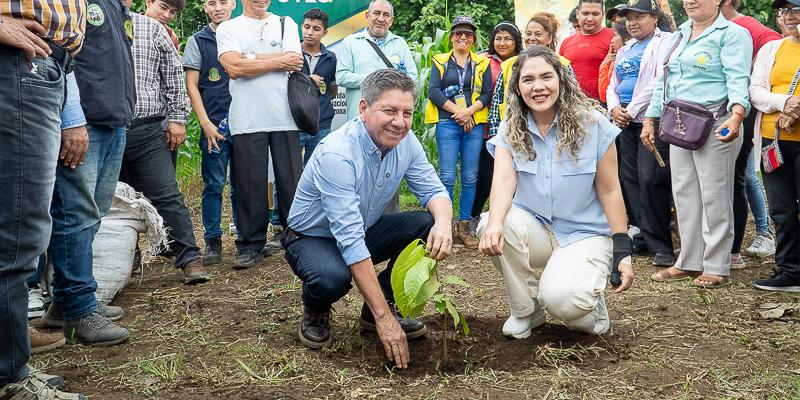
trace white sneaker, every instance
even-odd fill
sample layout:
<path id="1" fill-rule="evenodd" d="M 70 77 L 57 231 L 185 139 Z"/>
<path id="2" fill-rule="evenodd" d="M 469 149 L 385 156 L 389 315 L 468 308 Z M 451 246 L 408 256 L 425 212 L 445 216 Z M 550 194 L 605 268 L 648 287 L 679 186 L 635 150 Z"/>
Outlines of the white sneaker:
<path id="1" fill-rule="evenodd" d="M 760 234 L 756 236 L 753 242 L 744 252 L 745 255 L 759 257 L 766 257 L 773 256 L 776 250 L 775 241 L 771 235 L 767 234 Z"/>
<path id="2" fill-rule="evenodd" d="M 596 307 L 593 313 L 598 314 L 597 320 L 593 332 L 598 335 L 602 335 L 608 332 L 610 328 L 610 321 L 609 317 L 608 312 L 604 298 L 604 294 L 601 294 L 600 298 Z"/>
<path id="3" fill-rule="evenodd" d="M 537 308 L 531 315 L 519 318 L 511 315 L 504 324 L 502 330 L 504 335 L 518 339 L 523 339 L 528 338 L 531 334 L 531 330 L 545 323 L 546 315 L 543 309 Z"/>
<path id="4" fill-rule="evenodd" d="M 41 288 L 35 288 L 29 289 L 28 300 L 28 318 L 31 319 L 43 316 L 46 309 L 46 303 Z"/>

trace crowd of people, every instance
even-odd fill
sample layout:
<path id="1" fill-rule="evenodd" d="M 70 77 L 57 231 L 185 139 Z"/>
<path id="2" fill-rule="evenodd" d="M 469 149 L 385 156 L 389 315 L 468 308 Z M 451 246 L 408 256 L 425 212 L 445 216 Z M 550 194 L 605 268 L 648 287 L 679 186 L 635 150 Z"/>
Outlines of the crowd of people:
<path id="1" fill-rule="evenodd" d="M 167 24 L 185 7 L 184 0 L 147 0 L 144 15 L 130 11 L 130 0 L 65 0 L 57 4 L 36 0 L 32 6 L 16 0 L 0 4 L 0 67 L 12 84 L 2 86 L 0 137 L 7 144 L 0 184 L 9 190 L 0 200 L 5 212 L 0 215 L 0 323 L 0 398 L 84 399 L 82 395 L 64 392 L 64 379 L 28 367 L 29 354 L 58 348 L 67 341 L 95 347 L 125 343 L 131 333 L 119 324 L 124 309 L 96 303 L 91 245 L 121 180 L 152 202 L 168 228 L 169 246 L 160 255 L 172 258 L 186 285 L 211 280 L 210 266 L 223 263 L 222 212 L 227 183 L 236 235 L 234 268 L 251 268 L 280 249 L 302 284 L 303 317 L 297 333 L 302 344 L 315 350 L 331 343 L 331 308 L 355 283 L 364 300 L 358 324 L 377 333 L 389 359 L 404 369 L 409 363 L 408 340 L 426 335 L 423 322 L 403 317 L 395 306 L 390 277 L 395 259 L 409 242 L 421 238 L 436 261 L 447 258 L 455 241 L 490 258 L 505 281 L 509 312 L 502 334 L 524 339 L 549 316 L 576 330 L 602 336 L 612 329 L 604 296 L 609 279 L 615 294 L 627 291 L 635 281 L 631 256 L 649 257 L 658 269 L 650 278 L 660 283 L 691 279 L 694 286 L 710 289 L 731 285 L 731 270 L 745 267 L 744 256 L 775 258 L 775 274 L 751 283 L 760 290 L 800 292 L 800 94 L 794 95 L 800 76 L 800 0 L 775 0 L 772 4 L 780 33 L 741 13 L 741 0 L 684 0 L 688 20 L 677 27 L 666 0 L 636 0 L 608 9 L 602 0 L 580 0 L 569 19 L 571 33 L 559 41 L 559 21 L 552 13 L 536 13 L 524 27 L 502 21 L 490 32 L 488 51 L 477 52 L 478 26 L 472 16 L 456 16 L 448 33 L 453 50 L 433 56 L 423 121 L 434 126 L 439 163 L 437 172 L 410 126 L 419 94 L 419 73 L 407 41 L 391 32 L 395 12 L 390 0 L 372 0 L 366 12 L 366 28 L 343 39 L 332 52 L 321 43 L 328 32 L 329 15 L 315 7 L 298 21 L 269 12 L 269 1 L 242 0 L 243 15 L 231 19 L 235 0 L 203 0 L 210 24 L 182 42 Z M 198 245 L 187 206 L 176 180 L 177 149 L 186 141 L 186 121 L 192 109 L 201 125 L 203 253 Z M 287 100 L 289 75 L 306 73 L 318 88 L 319 132 L 301 132 Z M 400 211 L 397 193 L 404 179 L 424 211 Z M 332 132 L 333 98 L 345 90 L 347 122 Z M 37 317 L 63 333 L 47 334 L 29 327 L 28 320 Z M 750 210 L 755 223 L 755 240 L 742 249 Z M 274 194 L 267 189 L 270 164 L 276 177 Z M 386 261 L 386 267 L 376 275 L 375 265 Z M 275 197 L 272 221 L 268 204 Z"/>

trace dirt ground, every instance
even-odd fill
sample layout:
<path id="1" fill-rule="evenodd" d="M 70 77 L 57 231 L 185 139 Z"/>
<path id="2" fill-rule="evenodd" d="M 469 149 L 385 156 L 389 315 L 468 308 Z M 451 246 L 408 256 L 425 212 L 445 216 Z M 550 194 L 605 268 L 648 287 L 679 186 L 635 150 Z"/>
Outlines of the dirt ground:
<path id="1" fill-rule="evenodd" d="M 233 238 L 225 237 L 225 264 L 214 268 L 211 283 L 186 287 L 169 260 L 158 259 L 143 269 L 113 303 L 127 310 L 121 324 L 131 330 L 131 341 L 117 347 L 93 348 L 74 345 L 33 357 L 33 366 L 65 376 L 69 389 L 99 399 L 569 399 L 800 399 L 800 296 L 762 292 L 751 289 L 750 280 L 771 274 L 772 261 L 751 259 L 746 270 L 733 272 L 734 286 L 716 290 L 696 289 L 687 282 L 668 284 L 651 282 L 648 277 L 655 270 L 646 258 L 636 258 L 637 279 L 633 288 L 623 295 L 607 294 L 614 335 L 600 338 L 568 330 L 565 326 L 550 319 L 527 340 L 509 340 L 500 334 L 508 312 L 503 281 L 488 259 L 457 245 L 454 255 L 442 263 L 439 270 L 461 276 L 473 286 L 452 292 L 471 326 L 471 336 L 454 338 L 452 323 L 443 328 L 433 306 L 426 311 L 429 336 L 410 342 L 412 362 L 408 370 L 398 370 L 384 362 L 381 345 L 374 334 L 360 331 L 357 321 L 362 300 L 356 289 L 335 305 L 333 316 L 334 343 L 322 351 L 307 350 L 296 337 L 302 311 L 299 283 L 279 252 L 250 270 L 233 271 Z M 442 333 L 448 334 L 451 363 L 442 372 L 437 366 L 441 351 L 440 342 Z"/>

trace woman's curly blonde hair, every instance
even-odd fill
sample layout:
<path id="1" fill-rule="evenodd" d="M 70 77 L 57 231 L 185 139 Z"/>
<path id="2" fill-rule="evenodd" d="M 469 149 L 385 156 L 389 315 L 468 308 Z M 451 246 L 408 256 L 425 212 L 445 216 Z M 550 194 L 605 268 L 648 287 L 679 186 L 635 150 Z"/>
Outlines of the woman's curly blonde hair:
<path id="1" fill-rule="evenodd" d="M 560 135 L 557 145 L 557 149 L 559 153 L 566 149 L 573 160 L 577 160 L 577 154 L 584 140 L 586 133 L 584 124 L 593 120 L 592 111 L 600 106 L 595 101 L 589 98 L 583 93 L 571 72 L 561 64 L 559 57 L 554 52 L 543 46 L 535 45 L 523 50 L 513 66 L 507 100 L 505 124 L 506 124 L 506 138 L 516 154 L 521 155 L 530 160 L 536 159 L 536 153 L 533 147 L 532 134 L 528 126 L 528 116 L 530 112 L 519 90 L 520 70 L 525 63 L 533 58 L 540 57 L 554 68 L 559 80 L 559 94 L 555 104 L 558 117 L 556 124 Z"/>

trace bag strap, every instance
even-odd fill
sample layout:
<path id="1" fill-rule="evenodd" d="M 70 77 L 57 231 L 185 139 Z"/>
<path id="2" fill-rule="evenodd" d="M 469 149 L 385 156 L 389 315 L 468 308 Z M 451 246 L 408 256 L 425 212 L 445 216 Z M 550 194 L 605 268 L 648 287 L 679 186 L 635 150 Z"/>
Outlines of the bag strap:
<path id="1" fill-rule="evenodd" d="M 368 38 L 364 38 L 370 45 L 386 65 L 388 69 L 394 69 L 394 65 L 390 62 L 378 45 L 374 42 Z"/>
<path id="2" fill-rule="evenodd" d="M 666 102 L 666 87 L 668 72 L 668 64 L 672 55 L 676 49 L 679 45 L 682 39 L 682 33 L 678 31 L 677 39 L 675 43 L 667 55 L 663 63 L 663 70 L 664 70 L 663 74 L 664 78 L 663 85 L 663 92 L 662 94 L 663 98 L 663 102 Z"/>
<path id="3" fill-rule="evenodd" d="M 800 67 L 799 67 L 794 76 L 789 89 L 787 95 L 792 96 L 793 96 L 798 84 L 798 81 L 800 81 Z M 775 131 L 775 137 L 774 141 L 776 144 L 779 140 L 780 129 L 776 126 Z"/>

